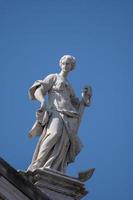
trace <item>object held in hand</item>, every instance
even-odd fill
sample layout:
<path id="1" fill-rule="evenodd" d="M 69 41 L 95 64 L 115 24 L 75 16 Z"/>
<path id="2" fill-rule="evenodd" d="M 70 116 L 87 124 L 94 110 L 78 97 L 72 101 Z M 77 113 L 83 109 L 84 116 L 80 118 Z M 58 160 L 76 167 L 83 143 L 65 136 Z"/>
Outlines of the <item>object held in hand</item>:
<path id="1" fill-rule="evenodd" d="M 92 90 L 91 86 L 85 86 L 83 90 L 82 95 L 84 102 L 85 106 L 89 106 L 90 105 L 90 101 L 92 94 Z"/>
<path id="2" fill-rule="evenodd" d="M 84 88 L 84 92 L 90 94 L 88 95 L 92 96 L 92 87 L 90 86 L 85 86 Z"/>

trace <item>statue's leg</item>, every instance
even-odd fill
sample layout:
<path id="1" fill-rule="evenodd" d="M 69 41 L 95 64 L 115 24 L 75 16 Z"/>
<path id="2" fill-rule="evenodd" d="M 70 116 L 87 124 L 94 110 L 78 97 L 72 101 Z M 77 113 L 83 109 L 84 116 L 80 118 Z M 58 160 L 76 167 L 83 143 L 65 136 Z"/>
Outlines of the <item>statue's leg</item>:
<path id="1" fill-rule="evenodd" d="M 50 121 L 46 130 L 46 133 L 45 133 L 43 138 L 43 135 L 39 143 L 39 147 L 37 151 L 36 158 L 32 164 L 29 170 L 32 169 L 36 170 L 34 169 L 45 167 L 45 165 L 48 161 L 49 162 L 49 166 L 47 163 L 46 167 L 51 167 L 50 162 L 50 161 L 52 158 L 51 154 L 52 155 L 54 148 L 54 147 L 57 143 L 59 139 L 62 132 L 62 128 L 63 124 L 60 122 L 62 122 L 59 117 L 56 113 L 53 113 L 52 117 L 51 117 Z M 56 155 L 56 152 L 55 153 Z"/>
<path id="2" fill-rule="evenodd" d="M 67 162 L 67 154 L 69 154 L 69 152 L 70 140 L 66 131 L 67 131 L 64 125 L 62 128 L 62 132 L 56 144 L 53 149 L 53 151 L 51 155 L 51 159 L 50 159 L 45 163 L 44 167 L 52 166 L 51 167 L 51 168 L 62 172 L 65 172 L 65 170 Z"/>

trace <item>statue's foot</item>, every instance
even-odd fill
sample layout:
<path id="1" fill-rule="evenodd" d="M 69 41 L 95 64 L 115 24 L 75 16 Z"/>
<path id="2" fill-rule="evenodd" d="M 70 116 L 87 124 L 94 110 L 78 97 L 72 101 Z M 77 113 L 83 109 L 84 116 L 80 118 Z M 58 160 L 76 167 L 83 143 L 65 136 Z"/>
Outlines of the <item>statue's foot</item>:
<path id="1" fill-rule="evenodd" d="M 20 175 L 25 179 L 31 182 L 32 184 L 33 182 L 33 172 L 31 171 L 25 171 L 17 170 Z"/>

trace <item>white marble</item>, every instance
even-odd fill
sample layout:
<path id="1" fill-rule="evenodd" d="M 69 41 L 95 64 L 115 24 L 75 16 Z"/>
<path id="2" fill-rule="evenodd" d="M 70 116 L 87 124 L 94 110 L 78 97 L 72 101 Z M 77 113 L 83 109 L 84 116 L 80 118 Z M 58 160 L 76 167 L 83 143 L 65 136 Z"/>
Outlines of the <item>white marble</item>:
<path id="1" fill-rule="evenodd" d="M 42 169 L 49 168 L 63 172 L 65 172 L 67 165 L 75 160 L 75 158 L 80 151 L 82 147 L 82 145 L 77 133 L 80 123 L 81 118 L 85 107 L 90 105 L 90 100 L 92 93 L 90 87 L 84 87 L 82 94 L 82 99 L 80 100 L 76 97 L 75 93 L 67 78 L 70 71 L 75 68 L 76 61 L 74 57 L 69 55 L 65 55 L 60 59 L 59 64 L 61 68 L 61 72 L 58 74 L 51 74 L 46 77 L 42 80 L 37 80 L 31 87 L 29 90 L 30 99 L 37 100 L 42 104 L 36 113 L 36 121 L 29 134 L 30 139 L 31 138 L 36 135 L 40 135 L 40 139 L 37 146 L 31 163 L 27 170 L 32 171 L 38 169 Z M 47 103 L 44 96 L 48 95 L 48 101 Z"/>

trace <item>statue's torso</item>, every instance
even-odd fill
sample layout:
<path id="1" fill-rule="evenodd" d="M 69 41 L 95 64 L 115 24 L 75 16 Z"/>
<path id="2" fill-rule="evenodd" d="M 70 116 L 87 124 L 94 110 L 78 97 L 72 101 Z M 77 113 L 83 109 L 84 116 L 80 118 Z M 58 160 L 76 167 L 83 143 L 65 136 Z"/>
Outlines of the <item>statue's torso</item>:
<path id="1" fill-rule="evenodd" d="M 64 111 L 73 113 L 77 113 L 77 112 L 74 106 L 72 105 L 71 100 L 71 95 L 72 89 L 68 81 L 64 79 L 58 74 L 56 74 L 56 80 L 49 92 L 48 95 L 48 104 L 50 108 L 51 109 L 55 109 L 59 111 Z"/>

